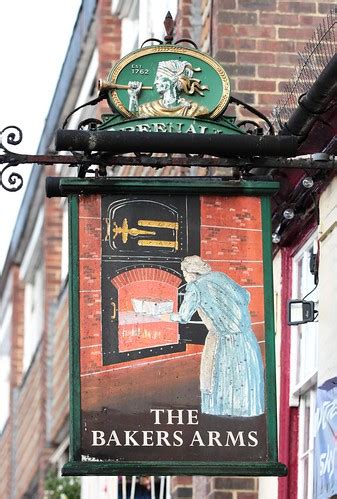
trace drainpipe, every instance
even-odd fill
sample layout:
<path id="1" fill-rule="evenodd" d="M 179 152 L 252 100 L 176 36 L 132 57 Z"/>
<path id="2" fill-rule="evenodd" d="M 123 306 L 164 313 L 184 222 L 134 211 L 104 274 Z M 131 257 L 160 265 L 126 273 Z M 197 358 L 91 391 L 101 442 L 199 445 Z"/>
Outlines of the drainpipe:
<path id="1" fill-rule="evenodd" d="M 300 143 L 304 141 L 308 135 L 314 123 L 320 115 L 324 114 L 332 101 L 337 95 L 337 54 L 335 54 L 306 94 L 299 99 L 299 106 L 284 126 L 278 135 L 292 135 L 298 137 Z"/>

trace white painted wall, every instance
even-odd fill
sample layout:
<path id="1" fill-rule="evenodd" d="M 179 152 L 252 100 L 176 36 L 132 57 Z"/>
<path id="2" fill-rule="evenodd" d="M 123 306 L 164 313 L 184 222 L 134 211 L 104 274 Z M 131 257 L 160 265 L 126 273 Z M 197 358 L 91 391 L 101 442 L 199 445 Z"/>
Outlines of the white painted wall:
<path id="1" fill-rule="evenodd" d="M 337 349 L 337 178 L 334 178 L 322 195 L 320 199 L 320 216 L 319 239 L 320 243 L 319 286 L 320 291 L 319 304 L 319 314 L 318 318 L 319 322 L 318 347 L 318 386 L 328 379 L 337 376 L 337 357 L 336 353 Z"/>

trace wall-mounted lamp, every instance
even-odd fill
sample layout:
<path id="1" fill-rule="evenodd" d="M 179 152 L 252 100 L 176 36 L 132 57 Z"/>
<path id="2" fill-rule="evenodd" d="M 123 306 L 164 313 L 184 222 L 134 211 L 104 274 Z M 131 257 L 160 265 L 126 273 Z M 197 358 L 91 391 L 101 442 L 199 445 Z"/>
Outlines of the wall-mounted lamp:
<path id="1" fill-rule="evenodd" d="M 287 319 L 288 325 L 295 325 L 304 324 L 309 322 L 313 322 L 317 316 L 317 312 L 314 307 L 314 301 L 294 300 L 289 300 L 287 303 Z"/>
<path id="2" fill-rule="evenodd" d="M 279 232 L 273 232 L 272 235 L 272 243 L 277 244 L 281 241 L 281 236 L 277 233 Z"/>
<path id="3" fill-rule="evenodd" d="M 293 208 L 286 208 L 283 212 L 283 217 L 288 220 L 292 220 L 295 216 L 295 212 Z"/>
<path id="4" fill-rule="evenodd" d="M 281 234 L 280 236 L 279 232 L 281 228 L 281 224 L 278 224 L 278 225 L 272 234 L 272 243 L 274 244 L 278 244 L 281 240 Z"/>
<path id="5" fill-rule="evenodd" d="M 312 188 L 314 184 L 314 179 L 313 181 L 312 177 L 308 176 L 309 177 L 305 177 L 302 181 L 302 185 L 307 189 L 308 189 Z"/>

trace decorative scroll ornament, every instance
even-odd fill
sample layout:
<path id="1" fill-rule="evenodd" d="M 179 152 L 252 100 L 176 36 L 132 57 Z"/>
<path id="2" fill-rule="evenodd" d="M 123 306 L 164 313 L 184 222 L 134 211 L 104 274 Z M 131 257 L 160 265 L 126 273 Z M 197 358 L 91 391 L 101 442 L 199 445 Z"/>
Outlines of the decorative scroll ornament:
<path id="1" fill-rule="evenodd" d="M 9 159 L 7 163 L 2 168 L 0 172 L 0 186 L 6 190 L 10 192 L 14 192 L 20 190 L 23 184 L 23 178 L 19 173 L 11 171 L 9 169 L 16 166 L 21 162 L 19 160 L 14 153 L 11 159 L 11 151 L 7 149 L 7 146 L 15 146 L 21 143 L 22 139 L 22 133 L 21 129 L 16 126 L 6 126 L 0 133 L 0 147 L 4 152 Z"/>

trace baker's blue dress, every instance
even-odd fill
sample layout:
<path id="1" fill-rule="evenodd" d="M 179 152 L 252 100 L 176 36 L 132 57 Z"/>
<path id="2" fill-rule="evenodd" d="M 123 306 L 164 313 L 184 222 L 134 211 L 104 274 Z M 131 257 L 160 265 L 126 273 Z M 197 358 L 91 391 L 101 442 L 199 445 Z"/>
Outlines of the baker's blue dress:
<path id="1" fill-rule="evenodd" d="M 194 281 L 187 284 L 184 299 L 179 310 L 178 314 L 172 314 L 172 319 L 184 323 L 188 323 L 196 310 L 209 331 L 207 336 L 202 354 L 200 377 L 201 401 L 201 411 L 206 414 L 242 417 L 250 417 L 259 415 L 264 412 L 264 374 L 263 363 L 260 348 L 251 327 L 251 320 L 248 308 L 250 297 L 248 292 L 222 272 L 210 272 L 199 277 Z"/>

